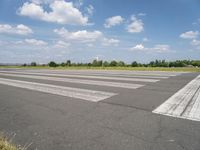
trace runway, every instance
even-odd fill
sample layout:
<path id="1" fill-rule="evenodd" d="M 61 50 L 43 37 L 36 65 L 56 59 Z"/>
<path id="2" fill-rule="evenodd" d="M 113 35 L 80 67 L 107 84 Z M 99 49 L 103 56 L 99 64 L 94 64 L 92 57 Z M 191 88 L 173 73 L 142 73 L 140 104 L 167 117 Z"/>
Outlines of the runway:
<path id="1" fill-rule="evenodd" d="M 74 70 L 21 69 L 0 69 L 0 130 L 7 134 L 16 133 L 14 141 L 21 144 L 32 143 L 29 149 L 44 149 L 53 150 L 57 149 L 62 150 L 68 149 L 76 150 L 80 149 L 89 150 L 109 149 L 108 150 L 130 150 L 134 149 L 149 150 L 194 149 L 198 149 L 200 145 L 199 141 L 200 137 L 200 95 L 199 97 L 200 80 L 199 73 L 181 72 L 137 71 Z"/>

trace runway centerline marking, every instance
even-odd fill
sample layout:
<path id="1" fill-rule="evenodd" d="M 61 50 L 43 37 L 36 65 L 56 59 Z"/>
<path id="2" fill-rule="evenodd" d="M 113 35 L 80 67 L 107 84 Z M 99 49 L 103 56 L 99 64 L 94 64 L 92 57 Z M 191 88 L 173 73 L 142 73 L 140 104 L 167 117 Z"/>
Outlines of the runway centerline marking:
<path id="1" fill-rule="evenodd" d="M 53 94 L 63 96 L 71 97 L 94 102 L 97 102 L 111 97 L 117 95 L 117 93 L 105 92 L 101 91 L 89 90 L 84 89 L 67 87 L 54 85 L 49 84 L 45 84 L 34 82 L 29 82 L 25 81 L 17 80 L 10 79 L 0 78 L 0 84 L 17 87 L 31 90 L 36 91 Z"/>
<path id="2" fill-rule="evenodd" d="M 172 96 L 166 101 L 153 111 L 153 113 L 154 113 L 171 116 L 181 118 L 198 121 L 200 121 L 200 75 L 199 75 L 176 93 Z"/>
<path id="3" fill-rule="evenodd" d="M 54 81 L 68 82 L 73 83 L 86 84 L 91 85 L 106 86 L 113 87 L 124 88 L 131 89 L 135 89 L 145 86 L 141 84 L 124 83 L 118 82 L 97 81 L 93 80 L 85 80 L 77 79 L 63 78 L 51 77 L 43 76 L 39 76 L 33 75 L 35 76 L 29 75 L 24 75 L 14 74 L 10 74 L 0 73 L 0 75 L 6 76 L 17 77 L 29 78 L 34 79 L 38 79 Z"/>

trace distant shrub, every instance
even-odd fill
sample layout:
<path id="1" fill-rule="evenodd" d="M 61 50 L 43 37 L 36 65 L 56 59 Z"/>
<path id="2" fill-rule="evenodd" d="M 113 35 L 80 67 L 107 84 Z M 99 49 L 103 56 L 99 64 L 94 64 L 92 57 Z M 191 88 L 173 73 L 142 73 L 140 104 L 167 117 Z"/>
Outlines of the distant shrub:
<path id="1" fill-rule="evenodd" d="M 37 66 L 36 62 L 31 62 L 31 64 L 29 65 L 33 66 Z"/>
<path id="2" fill-rule="evenodd" d="M 57 67 L 58 66 L 54 61 L 50 61 L 52 62 L 49 62 L 48 66 L 49 64 L 49 67 Z"/>

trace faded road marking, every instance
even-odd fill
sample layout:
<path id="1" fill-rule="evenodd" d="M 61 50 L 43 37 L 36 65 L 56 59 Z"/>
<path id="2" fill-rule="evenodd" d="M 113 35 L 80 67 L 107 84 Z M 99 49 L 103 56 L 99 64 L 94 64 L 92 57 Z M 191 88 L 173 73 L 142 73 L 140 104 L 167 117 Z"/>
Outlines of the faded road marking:
<path id="1" fill-rule="evenodd" d="M 154 76 L 138 76 L 140 75 L 135 76 L 131 76 L 125 75 L 117 77 L 117 75 L 112 75 L 106 76 L 99 74 L 101 75 L 96 74 L 92 75 L 86 74 L 60 74 L 44 73 L 26 72 L 6 71 L 0 71 L 2 73 L 11 73 L 20 74 L 35 75 L 52 76 L 65 77 L 82 78 L 98 79 L 111 80 L 115 80 L 120 81 L 118 80 L 125 81 L 130 81 L 147 82 L 156 82 L 161 81 L 158 79 L 166 79 L 170 77 L 162 76 L 158 77 Z"/>
<path id="2" fill-rule="evenodd" d="M 10 79 L 0 78 L 0 84 L 2 84 L 17 87 L 32 90 L 47 93 L 64 96 L 81 99 L 89 101 L 97 102 L 111 97 L 115 95 L 117 95 L 117 93 L 104 92 L 100 91 L 88 90 L 84 89 L 74 88 L 69 87 L 59 86 L 48 84 L 44 84 L 33 82 L 22 81 L 18 80 L 14 80 Z"/>
<path id="3" fill-rule="evenodd" d="M 200 121 L 200 75 L 199 75 L 176 93 L 165 102 L 153 111 L 153 113 L 156 113 L 170 116 L 187 119 L 191 120 Z"/>
<path id="4" fill-rule="evenodd" d="M 19 77 L 35 79 L 40 79 L 44 80 L 57 81 L 73 83 L 85 84 L 92 85 L 105 86 L 121 88 L 134 89 L 140 88 L 141 87 L 145 85 L 137 84 L 126 83 L 114 82 L 101 81 L 89 80 L 74 79 L 68 78 L 60 78 L 54 77 L 40 76 L 26 75 L 12 74 L 8 74 L 0 73 L 0 75 L 6 76 Z"/>

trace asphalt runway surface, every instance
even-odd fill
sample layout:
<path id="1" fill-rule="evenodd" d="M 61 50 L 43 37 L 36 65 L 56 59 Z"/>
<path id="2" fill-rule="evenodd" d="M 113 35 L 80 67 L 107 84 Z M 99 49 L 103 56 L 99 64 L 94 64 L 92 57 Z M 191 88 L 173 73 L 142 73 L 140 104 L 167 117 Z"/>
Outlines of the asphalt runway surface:
<path id="1" fill-rule="evenodd" d="M 12 138 L 12 141 L 17 144 L 28 146 L 28 150 L 112 150 L 200 150 L 200 78 L 199 73 L 182 72 L 118 71 L 76 70 L 18 69 L 0 69 L 0 131 Z"/>

